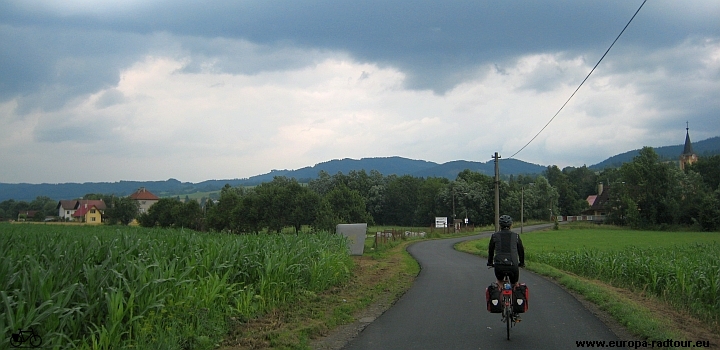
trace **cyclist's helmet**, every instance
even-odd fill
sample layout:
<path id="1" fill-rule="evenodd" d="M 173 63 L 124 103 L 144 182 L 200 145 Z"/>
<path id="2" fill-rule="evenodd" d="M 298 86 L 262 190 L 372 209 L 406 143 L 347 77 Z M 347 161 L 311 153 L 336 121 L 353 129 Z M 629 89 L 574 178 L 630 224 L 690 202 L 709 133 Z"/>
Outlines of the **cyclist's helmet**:
<path id="1" fill-rule="evenodd" d="M 502 215 L 501 217 L 500 215 L 499 222 L 500 228 L 507 228 L 511 227 L 512 223 L 513 223 L 512 218 L 508 215 Z"/>

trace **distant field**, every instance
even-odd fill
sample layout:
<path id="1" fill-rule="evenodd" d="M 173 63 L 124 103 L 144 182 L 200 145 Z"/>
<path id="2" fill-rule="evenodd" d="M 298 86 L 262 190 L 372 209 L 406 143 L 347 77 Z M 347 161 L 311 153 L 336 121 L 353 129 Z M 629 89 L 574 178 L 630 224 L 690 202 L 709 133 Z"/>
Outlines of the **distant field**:
<path id="1" fill-rule="evenodd" d="M 161 194 L 160 197 L 164 197 L 173 198 L 179 197 L 181 199 L 185 199 L 185 196 L 187 196 L 191 199 L 198 200 L 202 199 L 203 197 L 206 198 L 219 199 L 220 197 L 221 190 L 217 190 L 215 191 L 197 192 L 186 194 Z M 251 189 L 257 186 L 241 186 L 246 189 Z M 307 184 L 300 184 L 304 186 L 307 186 Z"/>
<path id="2" fill-rule="evenodd" d="M 720 242 L 720 233 L 704 232 L 671 232 L 639 231 L 599 228 L 597 229 L 580 229 L 538 232 L 522 236 L 523 243 L 529 247 L 529 255 L 540 254 L 545 252 L 581 249 L 593 249 L 605 251 L 621 249 L 631 246 L 642 248 L 656 248 L 697 243 L 705 243 Z"/>
<path id="3" fill-rule="evenodd" d="M 204 197 L 207 198 L 213 198 L 217 199 L 220 195 L 220 191 L 216 191 L 204 192 L 199 192 L 193 193 L 188 195 L 189 198 L 192 199 L 198 200 Z M 179 197 L 184 198 L 184 195 Z"/>
<path id="4" fill-rule="evenodd" d="M 176 198 L 185 199 L 186 196 L 193 200 L 199 200 L 203 198 L 208 198 L 219 199 L 220 195 L 220 190 L 216 190 L 218 191 L 197 192 L 186 194 L 175 194 L 159 193 L 158 196 L 162 198 Z"/>
<path id="5" fill-rule="evenodd" d="M 592 249 L 604 251 L 621 249 L 631 246 L 642 248 L 651 248 L 668 247 L 696 243 L 705 243 L 720 242 L 720 233 L 714 232 L 673 232 L 641 231 L 629 230 L 622 228 L 610 226 L 586 226 L 568 225 L 557 231 L 552 230 L 522 234 L 522 240 L 530 256 L 547 252 L 559 251 Z M 489 239 L 473 241 L 473 244 L 486 250 Z M 519 232 L 519 228 L 513 228 L 514 231 Z"/>

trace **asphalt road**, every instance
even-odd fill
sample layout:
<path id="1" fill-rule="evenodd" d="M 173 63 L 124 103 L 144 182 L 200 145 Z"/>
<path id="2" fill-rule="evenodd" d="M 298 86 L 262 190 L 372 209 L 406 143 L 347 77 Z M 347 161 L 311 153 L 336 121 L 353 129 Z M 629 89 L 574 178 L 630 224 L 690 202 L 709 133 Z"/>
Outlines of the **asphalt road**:
<path id="1" fill-rule="evenodd" d="M 576 341 L 591 340 L 613 341 L 618 339 L 603 323 L 572 296 L 561 288 L 539 276 L 522 269 L 520 273 L 520 282 L 527 283 L 529 290 L 529 311 L 522 315 L 522 322 L 511 329 L 511 339 L 507 341 L 505 324 L 500 322 L 500 314 L 491 314 L 486 310 L 485 297 L 485 287 L 495 279 L 492 270 L 486 267 L 487 259 L 454 250 L 453 246 L 458 242 L 490 235 L 486 234 L 460 238 L 419 242 L 408 247 L 408 251 L 420 264 L 421 270 L 412 287 L 392 307 L 370 324 L 355 338 L 346 345 L 344 349 L 553 349 L 577 349 Z M 542 228 L 549 225 L 525 227 L 525 232 Z"/>

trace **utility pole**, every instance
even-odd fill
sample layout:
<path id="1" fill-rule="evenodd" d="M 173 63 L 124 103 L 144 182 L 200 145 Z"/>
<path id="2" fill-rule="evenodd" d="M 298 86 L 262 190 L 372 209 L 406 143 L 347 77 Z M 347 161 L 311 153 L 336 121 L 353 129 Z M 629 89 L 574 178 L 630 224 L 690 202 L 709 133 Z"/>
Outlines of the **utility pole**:
<path id="1" fill-rule="evenodd" d="M 520 218 L 521 224 L 521 234 L 523 233 L 524 221 L 524 186 L 522 186 L 521 189 L 521 214 Z"/>
<path id="2" fill-rule="evenodd" d="M 454 222 L 456 216 L 455 209 L 455 191 L 453 187 L 452 194 L 452 204 L 453 222 Z"/>
<path id="3" fill-rule="evenodd" d="M 455 203 L 455 191 L 453 187 L 452 193 L 453 203 L 452 201 L 453 219 L 453 232 L 458 232 L 456 222 Z"/>
<path id="4" fill-rule="evenodd" d="M 493 156 L 495 165 L 495 230 L 496 232 L 500 230 L 499 223 L 499 216 L 500 218 L 499 209 L 499 159 L 502 157 L 496 151 Z"/>

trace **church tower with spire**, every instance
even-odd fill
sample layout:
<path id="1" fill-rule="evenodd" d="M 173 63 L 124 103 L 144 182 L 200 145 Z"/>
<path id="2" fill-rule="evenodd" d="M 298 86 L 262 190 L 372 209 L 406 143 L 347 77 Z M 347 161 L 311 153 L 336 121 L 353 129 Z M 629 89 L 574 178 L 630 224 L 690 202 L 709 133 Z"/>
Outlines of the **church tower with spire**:
<path id="1" fill-rule="evenodd" d="M 683 152 L 680 156 L 680 169 L 685 170 L 686 165 L 691 165 L 697 161 L 698 159 L 697 155 L 694 153 L 689 135 L 689 124 L 690 123 L 686 122 L 686 137 Z"/>

